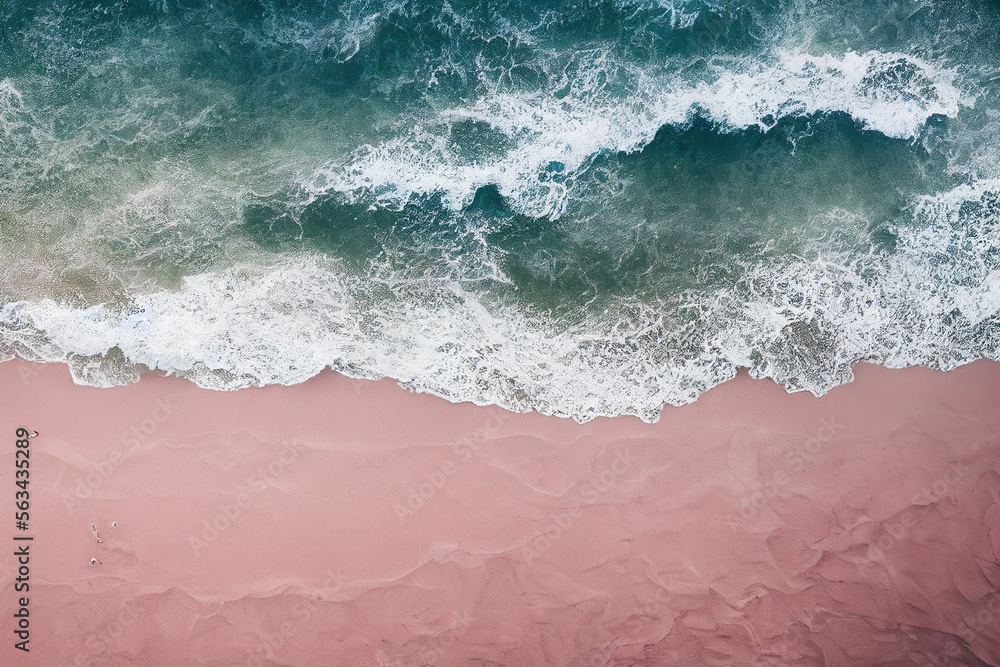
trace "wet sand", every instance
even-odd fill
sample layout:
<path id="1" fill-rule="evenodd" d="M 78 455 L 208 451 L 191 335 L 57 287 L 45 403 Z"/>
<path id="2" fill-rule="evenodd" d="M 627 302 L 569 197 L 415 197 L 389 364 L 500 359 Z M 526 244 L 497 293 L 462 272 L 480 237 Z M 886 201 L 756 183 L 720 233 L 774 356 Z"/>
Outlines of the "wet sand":
<path id="1" fill-rule="evenodd" d="M 358 382 L 328 371 L 300 385 L 213 393 L 180 379 L 150 376 L 127 388 L 97 389 L 73 385 L 65 365 L 0 363 L 0 499 L 7 507 L 0 567 L 1 665 L 503 665 L 979 665 L 1000 663 L 1000 365 L 985 360 L 945 373 L 918 368 L 895 371 L 859 364 L 855 381 L 819 399 L 741 374 L 685 407 L 668 407 L 654 426 L 629 417 L 578 422 L 462 404 L 406 391 L 390 381 Z M 30 527 L 15 529 L 15 429 L 38 430 L 30 442 Z M 18 571 L 13 536 L 30 536 L 30 593 L 15 593 Z M 18 598 L 29 596 L 30 653 L 15 650 Z"/>

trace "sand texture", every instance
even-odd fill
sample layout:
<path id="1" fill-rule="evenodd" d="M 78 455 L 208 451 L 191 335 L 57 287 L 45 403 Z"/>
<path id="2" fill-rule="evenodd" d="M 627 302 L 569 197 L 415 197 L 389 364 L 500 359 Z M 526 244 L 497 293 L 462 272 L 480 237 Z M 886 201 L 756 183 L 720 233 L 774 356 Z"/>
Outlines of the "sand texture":
<path id="1" fill-rule="evenodd" d="M 819 399 L 741 374 L 687 406 L 667 409 L 653 426 L 630 417 L 578 422 L 447 401 L 401 389 L 393 381 L 360 382 L 329 372 L 298 386 L 211 392 L 180 379 L 149 376 L 126 388 L 98 389 L 73 385 L 65 365 L 0 363 L 0 541 L 1 665 L 461 665 L 520 667 L 538 665 L 980 665 L 1000 663 L 1000 366 L 985 360 L 945 373 L 916 368 L 894 371 L 861 364 L 855 381 Z M 17 564 L 13 536 L 30 534 L 30 653 L 14 650 Z M 19 532 L 14 525 L 15 428 L 39 431 L 30 446 L 31 529 Z"/>

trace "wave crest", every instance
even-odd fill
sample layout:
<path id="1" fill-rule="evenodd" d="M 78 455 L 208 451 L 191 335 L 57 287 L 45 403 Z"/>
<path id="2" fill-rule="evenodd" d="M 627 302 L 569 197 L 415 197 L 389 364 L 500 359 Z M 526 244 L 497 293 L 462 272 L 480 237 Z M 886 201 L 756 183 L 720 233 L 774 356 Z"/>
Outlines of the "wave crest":
<path id="1" fill-rule="evenodd" d="M 213 390 L 301 382 L 328 367 L 355 377 L 392 377 L 409 387 L 459 401 L 497 404 L 517 411 L 535 410 L 585 421 L 597 416 L 633 415 L 655 422 L 664 404 L 683 404 L 747 366 L 756 377 L 771 377 L 791 390 L 807 390 L 818 395 L 852 379 L 851 366 L 864 359 L 895 368 L 917 364 L 946 369 L 981 358 L 1000 357 L 1000 180 L 966 185 L 916 201 L 912 219 L 898 229 L 897 251 L 889 254 L 873 251 L 853 256 L 834 254 L 752 265 L 738 285 L 708 293 L 690 291 L 663 305 L 622 302 L 621 307 L 576 321 L 562 321 L 487 302 L 457 282 L 386 275 L 352 276 L 335 261 L 309 256 L 273 267 L 244 267 L 186 278 L 182 290 L 138 296 L 125 308 L 102 305 L 81 309 L 49 301 L 12 303 L 0 308 L 0 350 L 39 360 L 70 362 L 77 382 L 104 385 L 132 381 L 137 364 L 181 375 Z"/>
<path id="2" fill-rule="evenodd" d="M 635 153 L 650 143 L 662 126 L 687 124 L 697 115 L 708 119 L 724 133 L 756 128 L 766 132 L 782 118 L 837 112 L 847 113 L 866 129 L 899 139 L 915 138 L 932 115 L 956 116 L 963 98 L 955 83 L 956 73 L 904 54 L 873 51 L 863 54 L 848 52 L 843 58 L 783 53 L 775 65 L 732 63 L 714 68 L 709 80 L 696 84 L 677 78 L 653 76 L 636 67 L 617 64 L 605 52 L 591 52 L 565 68 L 574 68 L 571 76 L 555 77 L 561 88 L 543 93 L 499 93 L 481 98 L 467 106 L 446 109 L 431 119 L 414 123 L 380 144 L 362 146 L 344 162 L 328 163 L 305 181 L 304 188 L 315 197 L 335 190 L 353 201 L 361 200 L 396 209 L 413 200 L 439 193 L 446 207 L 457 211 L 470 204 L 478 188 L 494 184 L 518 212 L 534 217 L 558 218 L 567 210 L 575 178 L 598 153 Z M 493 141 L 476 141 L 477 134 L 492 134 Z"/>

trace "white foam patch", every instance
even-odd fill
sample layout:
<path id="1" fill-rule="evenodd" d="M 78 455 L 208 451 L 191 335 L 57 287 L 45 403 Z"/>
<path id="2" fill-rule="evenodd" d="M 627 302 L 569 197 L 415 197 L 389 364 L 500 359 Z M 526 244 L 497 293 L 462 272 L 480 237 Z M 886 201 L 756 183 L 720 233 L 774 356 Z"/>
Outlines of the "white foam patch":
<path id="1" fill-rule="evenodd" d="M 48 148 L 54 141 L 50 131 L 26 101 L 22 92 L 11 79 L 1 79 L 0 84 L 0 210 L 8 208 L 23 208 L 23 202 L 17 202 L 17 195 L 25 189 L 25 185 L 43 179 L 53 167 Z"/>
<path id="2" fill-rule="evenodd" d="M 21 124 L 16 120 L 16 116 L 23 108 L 23 95 L 8 78 L 0 80 L 0 136 L 7 138 Z"/>
<path id="3" fill-rule="evenodd" d="M 341 63 L 347 62 L 375 37 L 385 16 L 404 9 L 404 3 L 389 3 L 376 12 L 367 10 L 366 3 L 360 3 L 361 7 L 356 7 L 354 3 L 347 3 L 343 8 L 345 15 L 329 22 L 318 25 L 308 21 L 283 17 L 276 13 L 270 13 L 265 17 L 264 32 L 278 44 L 295 46 L 319 61 L 328 58 Z"/>
<path id="4" fill-rule="evenodd" d="M 483 301 L 454 281 L 378 276 L 353 277 L 333 260 L 305 256 L 269 267 L 245 267 L 190 277 L 179 291 L 140 295 L 125 309 L 102 305 L 83 309 L 48 301 L 11 303 L 0 308 L 0 355 L 15 348 L 33 359 L 69 361 L 78 382 L 103 385 L 132 381 L 134 373 L 113 360 L 120 354 L 133 363 L 177 373 L 213 389 L 302 382 L 327 366 L 356 377 L 393 377 L 412 388 L 448 398 L 581 419 L 629 414 L 654 422 L 664 404 L 684 404 L 748 366 L 756 377 L 771 377 L 788 388 L 821 394 L 852 378 L 851 367 L 861 359 L 893 367 L 921 364 L 946 369 L 980 358 L 1000 359 L 1000 180 L 961 186 L 916 202 L 912 224 L 900 231 L 895 254 L 835 255 L 752 266 L 740 285 L 712 293 L 691 293 L 662 308 L 632 303 L 605 317 L 564 324 Z M 698 314 L 681 321 L 677 313 Z"/>
<path id="5" fill-rule="evenodd" d="M 399 207 L 413 199 L 439 193 L 448 207 L 457 210 L 469 204 L 478 188 L 493 183 L 518 211 L 531 216 L 557 218 L 566 210 L 574 178 L 597 153 L 636 152 L 651 142 L 660 127 L 688 123 L 697 113 L 727 131 L 771 127 L 782 118 L 833 112 L 848 113 L 865 129 L 902 139 L 916 137 L 931 115 L 956 116 L 963 98 L 955 83 L 956 73 L 905 54 L 873 51 L 862 54 L 850 52 L 841 58 L 783 53 L 775 64 L 732 62 L 716 67 L 711 79 L 695 85 L 678 77 L 656 77 L 636 68 L 613 63 L 606 53 L 596 52 L 580 56 L 586 60 L 570 78 L 569 93 L 560 97 L 548 92 L 533 95 L 495 94 L 483 97 L 467 106 L 445 110 L 430 120 L 417 122 L 381 144 L 361 147 L 345 162 L 327 164 L 305 181 L 304 188 L 314 196 L 333 191 L 388 207 Z M 452 134 L 462 120 L 486 124 L 506 139 L 506 146 L 470 156 Z"/>
<path id="6" fill-rule="evenodd" d="M 962 96 L 954 85 L 955 73 L 904 54 L 872 51 L 864 54 L 850 52 L 840 59 L 829 56 L 815 57 L 798 54 L 782 54 L 779 67 L 736 73 L 727 70 L 712 86 L 702 87 L 708 114 L 712 119 L 730 127 L 741 128 L 757 125 L 765 130 L 774 123 L 765 119 L 839 111 L 848 113 L 866 128 L 894 138 L 913 138 L 931 115 L 956 116 Z"/>
<path id="7" fill-rule="evenodd" d="M 1000 262 L 1000 179 L 962 186 L 938 195 L 922 197 L 915 205 L 912 223 L 900 231 L 896 252 L 888 255 L 872 253 L 853 257 L 829 253 L 818 259 L 786 265 L 764 264 L 751 267 L 739 290 L 726 291 L 702 300 L 703 321 L 715 323 L 711 348 L 725 351 L 725 357 L 735 365 L 750 367 L 755 377 L 770 377 L 792 390 L 808 390 L 818 395 L 853 378 L 851 367 L 862 359 L 895 368 L 921 364 L 944 370 L 981 358 L 1000 359 L 1000 290 L 997 285 Z"/>

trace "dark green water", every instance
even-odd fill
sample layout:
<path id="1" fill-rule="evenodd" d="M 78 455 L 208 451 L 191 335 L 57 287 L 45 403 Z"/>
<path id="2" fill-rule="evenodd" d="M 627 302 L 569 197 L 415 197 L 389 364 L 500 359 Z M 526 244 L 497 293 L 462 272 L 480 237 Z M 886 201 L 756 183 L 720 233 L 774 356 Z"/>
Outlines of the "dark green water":
<path id="1" fill-rule="evenodd" d="M 821 393 L 848 380 L 858 360 L 944 368 L 1000 354 L 1000 9 L 996 2 L 324 2 L 119 0 L 104 2 L 9 2 L 0 7 L 0 355 L 69 362 L 77 381 L 102 386 L 132 381 L 146 368 L 159 368 L 218 389 L 302 381 L 327 366 L 359 377 L 389 377 L 445 397 L 576 417 L 630 414 L 654 420 L 663 404 L 688 402 L 745 366 L 790 388 Z"/>

